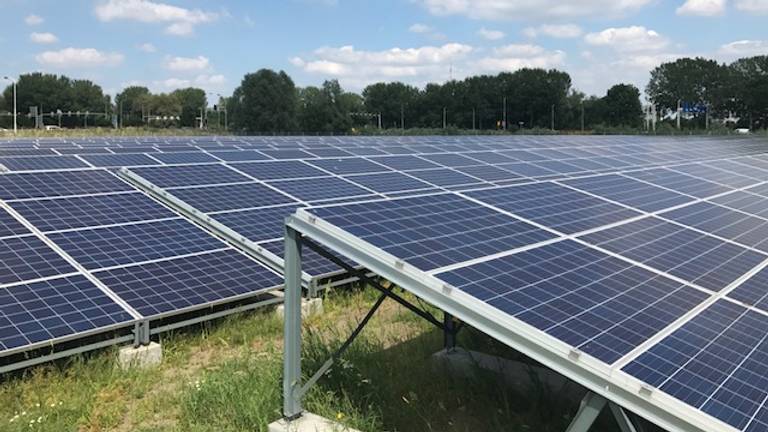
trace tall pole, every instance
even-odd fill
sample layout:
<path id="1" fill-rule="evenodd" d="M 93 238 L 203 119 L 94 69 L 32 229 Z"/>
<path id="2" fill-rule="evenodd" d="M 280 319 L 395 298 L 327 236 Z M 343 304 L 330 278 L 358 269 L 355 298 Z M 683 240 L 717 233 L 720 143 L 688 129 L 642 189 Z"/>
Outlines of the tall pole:
<path id="1" fill-rule="evenodd" d="M 472 110 L 472 127 L 473 131 L 475 130 L 476 118 L 476 111 L 474 107 Z"/>
<path id="2" fill-rule="evenodd" d="M 551 106 L 551 131 L 554 131 L 555 129 L 555 106 L 553 103 Z"/>
<path id="3" fill-rule="evenodd" d="M 447 108 L 445 107 L 443 107 L 443 128 L 444 130 L 447 126 Z"/>
<path id="4" fill-rule="evenodd" d="M 677 125 L 677 129 L 680 130 L 681 128 L 681 114 L 682 110 L 681 105 L 681 101 L 682 100 L 678 99 L 677 104 L 677 120 L 676 118 Z"/>
<path id="5" fill-rule="evenodd" d="M 4 79 L 12 82 L 13 92 L 13 122 L 14 134 L 18 134 L 17 115 L 17 81 L 7 76 L 4 76 Z"/>
<path id="6" fill-rule="evenodd" d="M 404 125 L 404 106 L 405 105 L 401 104 L 401 129 L 405 130 Z"/>
<path id="7" fill-rule="evenodd" d="M 584 103 L 582 99 L 581 104 L 581 131 L 584 132 L 585 128 L 585 114 Z"/>
<path id="8" fill-rule="evenodd" d="M 506 96 L 504 97 L 503 98 L 503 109 L 502 122 L 502 126 L 503 130 L 507 130 L 507 100 Z"/>

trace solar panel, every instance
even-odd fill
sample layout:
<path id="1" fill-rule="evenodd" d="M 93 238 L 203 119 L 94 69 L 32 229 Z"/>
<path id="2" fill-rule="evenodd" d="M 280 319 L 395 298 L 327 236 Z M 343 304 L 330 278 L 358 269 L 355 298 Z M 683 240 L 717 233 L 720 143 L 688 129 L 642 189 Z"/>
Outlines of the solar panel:
<path id="1" fill-rule="evenodd" d="M 255 178 L 262 180 L 272 180 L 301 178 L 318 177 L 327 176 L 328 174 L 312 166 L 300 161 L 279 161 L 275 162 L 246 163 L 230 165 L 235 169 Z"/>
<path id="2" fill-rule="evenodd" d="M 601 197 L 648 212 L 654 212 L 692 202 L 692 198 L 678 193 L 615 174 L 609 174 L 604 176 L 590 177 L 563 181 L 562 183 Z"/>
<path id="3" fill-rule="evenodd" d="M 369 159 L 377 163 L 399 171 L 417 170 L 421 169 L 440 168 L 440 165 L 434 163 L 420 158 L 416 156 L 389 156 L 371 157 Z"/>
<path id="4" fill-rule="evenodd" d="M 385 172 L 387 173 L 368 174 L 349 176 L 345 176 L 346 179 L 366 187 L 380 193 L 385 193 L 422 190 L 429 189 L 435 189 L 431 185 L 414 178 L 398 172 Z"/>
<path id="5" fill-rule="evenodd" d="M 132 171 L 140 175 L 159 187 L 173 187 L 246 182 L 252 180 L 247 177 L 236 172 L 222 165 L 189 165 L 187 166 L 175 166 L 143 168 L 134 168 Z"/>
<path id="6" fill-rule="evenodd" d="M 485 181 L 493 182 L 522 179 L 522 177 L 503 169 L 488 165 L 482 165 L 478 166 L 456 168 L 456 170 L 463 173 Z"/>
<path id="7" fill-rule="evenodd" d="M 224 248 L 225 244 L 200 229 L 188 221 L 177 219 L 145 223 L 133 224 L 49 234 L 48 237 L 82 265 L 90 270 L 116 266 Z"/>
<path id="8" fill-rule="evenodd" d="M 224 161 L 229 162 L 238 162 L 253 161 L 266 160 L 271 159 L 259 151 L 253 150 L 240 150 L 238 151 L 211 151 L 210 153 L 215 157 Z"/>
<path id="9" fill-rule="evenodd" d="M 200 187 L 196 188 L 174 189 L 168 191 L 173 195 L 203 212 L 211 212 L 256 207 L 261 207 L 292 203 L 296 202 L 291 198 L 266 186 L 256 183 L 244 183 L 232 185 Z"/>
<path id="10" fill-rule="evenodd" d="M 41 197 L 80 195 L 133 190 L 130 186 L 105 171 L 95 170 L 91 171 L 27 173 L 17 174 L 6 174 L 0 176 L 0 199 L 8 200 Z"/>
<path id="11" fill-rule="evenodd" d="M 318 159 L 309 161 L 310 164 L 330 172 L 340 175 L 366 173 L 372 173 L 389 171 L 389 168 L 375 163 L 362 158 L 347 158 L 343 159 Z"/>
<path id="12" fill-rule="evenodd" d="M 423 155 L 419 157 L 446 167 L 463 167 L 477 165 L 482 165 L 482 162 L 470 158 L 459 154 L 435 154 L 431 155 Z"/>
<path id="13" fill-rule="evenodd" d="M 685 194 L 699 198 L 705 198 L 733 190 L 731 188 L 676 172 L 663 168 L 658 168 L 649 170 L 626 173 L 630 177 L 640 180 Z"/>
<path id="14" fill-rule="evenodd" d="M 594 233 L 581 237 L 586 241 L 639 262 L 715 291 L 722 290 L 765 260 L 768 256 L 751 250 L 653 217 L 643 219 Z"/>
<path id="15" fill-rule="evenodd" d="M 103 195 L 18 201 L 9 203 L 21 216 L 43 232 L 106 225 L 117 224 L 175 217 L 176 215 L 155 201 L 140 193 L 134 192 Z"/>
<path id="16" fill-rule="evenodd" d="M 161 163 L 154 159 L 144 154 L 94 154 L 90 155 L 86 155 L 81 157 L 94 166 L 99 167 L 149 166 L 156 165 L 160 165 Z"/>
<path id="17" fill-rule="evenodd" d="M 312 208 L 308 211 L 351 233 L 395 255 L 424 270 L 429 270 L 472 259 L 488 254 L 553 239 L 554 235 L 511 217 L 452 194 L 443 194 L 346 205 Z"/>
<path id="18" fill-rule="evenodd" d="M 0 352 L 29 345 L 132 321 L 132 316 L 83 276 L 73 276 L 5 287 L 0 292 Z"/>
<path id="19" fill-rule="evenodd" d="M 203 305 L 212 305 L 223 300 L 230 300 L 237 297 L 266 291 L 282 284 L 281 277 L 238 252 L 230 249 L 196 255 L 96 272 L 95 276 L 109 287 L 141 314 L 146 317 L 158 316 L 172 312 L 178 312 Z"/>
<path id="20" fill-rule="evenodd" d="M 214 219 L 232 229 L 241 235 L 252 241 L 257 242 L 282 238 L 284 231 L 284 222 L 285 218 L 294 213 L 298 207 L 294 205 L 282 206 L 222 213 L 214 215 Z"/>
<path id="21" fill-rule="evenodd" d="M 5 237 L 14 236 L 22 234 L 28 234 L 29 232 L 20 222 L 13 217 L 6 211 L 0 207 L 0 238 Z"/>
<path id="22" fill-rule="evenodd" d="M 274 159 L 309 159 L 313 157 L 312 155 L 304 151 L 300 150 L 289 149 L 283 150 L 276 150 L 262 149 L 261 152 L 270 157 Z"/>
<path id="23" fill-rule="evenodd" d="M 217 162 L 219 160 L 208 154 L 200 152 L 176 152 L 174 153 L 158 153 L 153 155 L 153 157 L 167 164 L 183 164 L 204 163 Z"/>
<path id="24" fill-rule="evenodd" d="M 469 192 L 465 193 L 470 197 L 480 200 L 496 207 L 513 213 L 527 219 L 568 234 L 571 234 L 618 222 L 638 216 L 640 213 L 562 186 L 551 183 L 539 183 L 533 184 L 490 189 Z"/>
<path id="25" fill-rule="evenodd" d="M 267 183 L 272 186 L 294 197 L 307 202 L 336 199 L 340 198 L 359 197 L 372 195 L 371 191 L 362 188 L 340 178 L 334 177 L 317 177 L 319 178 L 279 181 L 274 181 Z"/>
<path id="26" fill-rule="evenodd" d="M 481 180 L 450 169 L 433 169 L 431 170 L 419 170 L 409 171 L 409 174 L 419 179 L 437 186 L 447 187 L 463 185 L 485 183 Z"/>
<path id="27" fill-rule="evenodd" d="M 0 165 L 5 166 L 8 170 L 15 171 L 50 170 L 80 168 L 86 168 L 89 166 L 78 158 L 73 156 L 42 156 L 40 157 L 12 157 L 0 158 Z"/>
<path id="28" fill-rule="evenodd" d="M 0 239 L 0 285 L 32 280 L 64 274 L 77 272 L 74 267 L 41 240 L 31 236 Z"/>

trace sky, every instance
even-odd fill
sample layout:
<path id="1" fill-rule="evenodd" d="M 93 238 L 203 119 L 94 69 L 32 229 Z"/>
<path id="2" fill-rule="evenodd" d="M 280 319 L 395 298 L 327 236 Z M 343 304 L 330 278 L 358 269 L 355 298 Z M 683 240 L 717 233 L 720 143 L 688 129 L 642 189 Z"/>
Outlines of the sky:
<path id="1" fill-rule="evenodd" d="M 338 79 L 345 89 L 359 91 L 374 81 L 403 81 L 417 86 L 480 74 L 494 74 L 526 67 L 556 68 L 569 72 L 575 89 L 600 96 L 614 83 L 631 83 L 644 90 L 651 68 L 683 56 L 703 56 L 725 62 L 746 56 L 768 54 L 768 0 L 277 0 L 65 0 L 0 0 L 0 77 L 38 71 L 94 80 L 112 96 L 129 85 L 143 85 L 158 93 L 189 86 L 201 87 L 213 95 L 231 93 L 245 74 L 263 68 L 287 71 L 299 86 L 318 85 L 327 79 Z"/>

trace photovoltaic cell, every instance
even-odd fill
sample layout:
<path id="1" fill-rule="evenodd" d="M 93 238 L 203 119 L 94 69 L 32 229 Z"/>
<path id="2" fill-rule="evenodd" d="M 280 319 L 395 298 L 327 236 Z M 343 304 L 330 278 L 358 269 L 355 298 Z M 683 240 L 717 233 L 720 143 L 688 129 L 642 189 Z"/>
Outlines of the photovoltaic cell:
<path id="1" fill-rule="evenodd" d="M 4 166 L 11 171 L 55 170 L 64 169 L 86 168 L 89 166 L 75 156 L 42 156 L 40 157 L 16 157 L 0 158 L 0 165 Z"/>
<path id="2" fill-rule="evenodd" d="M 679 329 L 645 352 L 624 368 L 624 371 L 696 408 L 725 422 L 739 430 L 758 431 L 759 419 L 755 418 L 768 395 L 768 377 L 765 373 L 765 364 L 768 359 L 768 321 L 765 316 L 724 300 L 720 300 L 689 321 Z"/>
<path id="3" fill-rule="evenodd" d="M 456 168 L 456 170 L 474 177 L 491 182 L 520 179 L 521 177 L 509 171 L 489 165 L 479 165 L 476 166 Z"/>
<path id="4" fill-rule="evenodd" d="M 218 162 L 218 160 L 210 155 L 202 152 L 175 152 L 173 153 L 158 153 L 153 155 L 153 157 L 167 164 L 188 164 L 201 163 Z"/>
<path id="5" fill-rule="evenodd" d="M 302 251 L 302 271 L 315 277 L 332 274 L 343 270 L 331 261 L 308 248 L 304 247 Z M 284 239 L 263 243 L 262 246 L 277 256 L 283 258 L 284 256 Z"/>
<path id="6" fill-rule="evenodd" d="M 0 285 L 32 280 L 61 274 L 72 273 L 76 271 L 67 261 L 37 237 L 26 236 L 22 237 L 0 239 Z"/>
<path id="7" fill-rule="evenodd" d="M 329 200 L 333 199 L 372 195 L 372 192 L 362 188 L 342 179 L 334 177 L 321 177 L 309 179 L 278 181 L 269 182 L 270 185 L 292 196 L 304 201 L 312 201 Z"/>
<path id="8" fill-rule="evenodd" d="M 728 293 L 728 297 L 758 308 L 768 312 L 768 269 L 763 269 L 736 287 L 735 289 Z"/>
<path id="9" fill-rule="evenodd" d="M 90 170 L 86 171 L 32 173 L 9 174 L 0 175 L 0 199 L 7 200 L 44 197 L 79 195 L 133 190 L 130 186 L 106 171 L 98 170 Z"/>
<path id="10" fill-rule="evenodd" d="M 557 176 L 556 172 L 550 170 L 531 163 L 506 163 L 497 165 L 498 167 L 519 175 L 532 178 L 539 177 Z"/>
<path id="11" fill-rule="evenodd" d="M 679 165 L 670 169 L 677 171 L 716 183 L 735 188 L 742 188 L 756 183 L 760 180 L 755 179 L 732 172 L 719 169 L 716 164 L 695 163 L 697 164 Z"/>
<path id="12" fill-rule="evenodd" d="M 123 167 L 160 165 L 161 163 L 144 154 L 96 154 L 94 155 L 86 155 L 81 157 L 96 167 Z"/>
<path id="13" fill-rule="evenodd" d="M 20 201 L 10 203 L 13 208 L 28 221 L 43 232 L 95 226 L 117 224 L 175 217 L 175 214 L 150 198 L 138 192 L 88 196 Z"/>
<path id="14" fill-rule="evenodd" d="M 246 183 L 242 184 L 219 186 L 212 186 L 196 188 L 175 189 L 168 192 L 200 211 L 207 212 L 223 211 L 244 208 L 268 206 L 291 203 L 296 201 L 284 195 L 259 183 Z"/>
<path id="15" fill-rule="evenodd" d="M 496 207 L 513 213 L 546 226 L 568 234 L 579 232 L 614 223 L 640 215 L 640 213 L 568 188 L 551 183 L 540 183 L 467 192 L 466 194 Z"/>
<path id="16" fill-rule="evenodd" d="M 720 291 L 763 261 L 768 257 L 740 246 L 655 218 L 651 217 L 590 234 L 581 237 L 586 241 L 636 261 L 712 290 Z"/>
<path id="17" fill-rule="evenodd" d="M 603 176 L 582 178 L 562 181 L 565 184 L 601 197 L 648 212 L 653 212 L 691 202 L 693 199 L 687 196 L 616 174 L 610 174 Z"/>
<path id="18" fill-rule="evenodd" d="M 765 218 L 768 218 L 768 198 L 763 197 L 763 196 L 743 191 L 733 191 L 735 192 L 720 196 L 709 201 L 726 207 L 742 211 L 746 213 Z"/>
<path id="19" fill-rule="evenodd" d="M 444 194 L 346 205 L 315 208 L 309 210 L 319 217 L 373 244 L 423 270 L 429 270 L 530 244 L 552 239 L 554 235 L 513 218 L 452 194 Z"/>
<path id="20" fill-rule="evenodd" d="M 483 165 L 483 163 L 458 154 L 441 154 L 425 155 L 419 156 L 422 158 L 446 167 L 463 167 L 477 165 Z"/>
<path id="21" fill-rule="evenodd" d="M 271 180 L 328 176 L 328 174 L 306 163 L 299 161 L 277 161 L 273 162 L 245 163 L 232 164 L 231 167 L 248 175 L 261 180 Z"/>
<path id="22" fill-rule="evenodd" d="M 405 155 L 403 156 L 391 156 L 371 157 L 370 160 L 389 167 L 396 170 L 403 171 L 426 169 L 435 168 L 440 168 L 440 165 L 434 163 L 420 158 L 416 156 Z"/>
<path id="23" fill-rule="evenodd" d="M 385 173 L 369 174 L 350 176 L 344 177 L 348 180 L 364 186 L 377 192 L 382 193 L 417 190 L 432 189 L 432 186 L 419 180 L 408 176 L 402 173 L 394 172 L 387 172 Z"/>
<path id="24" fill-rule="evenodd" d="M 310 159 L 314 157 L 314 156 L 304 151 L 294 149 L 276 150 L 262 149 L 261 152 L 270 157 L 274 159 Z"/>
<path id="25" fill-rule="evenodd" d="M 510 315 L 525 322 L 606 363 L 611 364 L 676 320 L 707 298 L 707 294 L 658 275 L 569 240 L 565 240 L 530 250 L 461 268 L 436 276 L 441 279 Z"/>
<path id="26" fill-rule="evenodd" d="M 176 219 L 153 222 L 50 234 L 48 237 L 86 268 L 91 270 L 152 260 L 224 248 L 225 244 L 186 220 Z"/>
<path id="27" fill-rule="evenodd" d="M 208 305 L 238 296 L 263 292 L 282 284 L 282 278 L 244 255 L 231 249 L 203 254 L 97 272 L 95 276 L 109 287 L 141 314 L 147 317 Z"/>
<path id="28" fill-rule="evenodd" d="M 141 168 L 134 168 L 132 171 L 152 183 L 162 188 L 186 186 L 246 182 L 252 180 L 247 177 L 240 174 L 222 165 L 189 165 L 187 166 L 176 166 Z"/>
<path id="29" fill-rule="evenodd" d="M 318 159 L 309 161 L 309 163 L 315 166 L 338 175 L 344 175 L 360 173 L 373 173 L 390 171 L 390 169 L 382 165 L 380 165 L 362 158 L 345 158 L 341 159 Z"/>
<path id="30" fill-rule="evenodd" d="M 132 321 L 133 317 L 124 310 L 91 282 L 81 275 L 60 278 L 3 288 L 0 292 L 0 352 L 40 342 L 44 342 L 59 338 Z"/>
<path id="31" fill-rule="evenodd" d="M 685 194 L 699 198 L 705 198 L 733 190 L 725 186 L 689 176 L 685 174 L 662 168 L 648 170 L 631 172 L 624 175 Z"/>
<path id="32" fill-rule="evenodd" d="M 0 238 L 5 237 L 14 236 L 22 234 L 28 234 L 29 232 L 21 223 L 11 216 L 8 212 L 1 208 L 0 209 Z"/>
<path id="33" fill-rule="evenodd" d="M 227 162 L 238 162 L 253 161 L 266 160 L 271 159 L 263 154 L 255 150 L 242 150 L 240 151 L 211 151 L 210 153 L 217 158 Z"/>
<path id="34" fill-rule="evenodd" d="M 447 187 L 463 185 L 485 183 L 481 180 L 450 169 L 444 168 L 443 169 L 419 170 L 409 171 L 409 175 L 416 177 L 426 182 L 439 186 Z"/>
<path id="35" fill-rule="evenodd" d="M 222 213 L 214 215 L 214 219 L 232 229 L 241 235 L 255 242 L 282 238 L 284 234 L 284 224 L 285 218 L 293 214 L 298 207 L 294 205 Z"/>

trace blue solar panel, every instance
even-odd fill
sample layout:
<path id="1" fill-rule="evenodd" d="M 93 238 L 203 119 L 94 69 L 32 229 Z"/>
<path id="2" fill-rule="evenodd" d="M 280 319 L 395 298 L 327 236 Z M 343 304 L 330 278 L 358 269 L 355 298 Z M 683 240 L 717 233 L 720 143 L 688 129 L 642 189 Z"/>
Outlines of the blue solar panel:
<path id="1" fill-rule="evenodd" d="M 371 157 L 370 160 L 396 170 L 403 171 L 425 169 L 436 168 L 440 168 L 440 165 L 425 160 L 415 156 L 407 156 L 393 156 Z"/>
<path id="2" fill-rule="evenodd" d="M 297 207 L 294 204 L 289 206 L 283 206 L 215 214 L 214 219 L 230 228 L 254 242 L 258 242 L 275 239 L 282 238 L 284 234 L 284 219 L 294 213 Z"/>
<path id="3" fill-rule="evenodd" d="M 203 306 L 245 295 L 256 294 L 283 284 L 282 278 L 258 263 L 238 252 L 230 249 L 214 252 L 98 272 L 93 274 L 141 314 L 147 317 Z"/>
<path id="4" fill-rule="evenodd" d="M 67 261 L 37 237 L 28 236 L 22 237 L 0 239 L 0 284 L 7 284 L 31 280 L 63 274 L 72 273 L 76 271 Z"/>
<path id="5" fill-rule="evenodd" d="M 654 218 L 651 217 L 587 235 L 582 239 L 611 251 L 712 290 L 719 291 L 765 260 L 767 256 L 695 231 Z"/>
<path id="6" fill-rule="evenodd" d="M 63 169 L 86 168 L 89 166 L 75 156 L 41 156 L 39 157 L 20 157 L 0 158 L 0 164 L 12 171 L 54 170 Z"/>
<path id="7" fill-rule="evenodd" d="M 92 171 L 56 172 L 11 174 L 0 175 L 0 199 L 8 200 L 41 197 L 79 195 L 133 190 L 130 186 L 106 171 L 94 170 Z"/>
<path id="8" fill-rule="evenodd" d="M 719 169 L 716 164 L 712 164 L 696 163 L 697 164 L 680 165 L 669 169 L 716 183 L 736 188 L 742 188 L 759 182 L 760 180 L 741 175 L 736 173 Z M 764 173 L 762 177 L 766 177 Z"/>
<path id="9" fill-rule="evenodd" d="M 142 166 L 160 165 L 160 162 L 157 161 L 144 154 L 100 154 L 81 156 L 91 164 L 98 167 L 119 167 Z"/>
<path id="10" fill-rule="evenodd" d="M 0 290 L 0 352 L 6 350 L 98 329 L 117 324 L 130 322 L 133 318 L 91 282 L 81 275 L 7 287 Z"/>
<path id="11" fill-rule="evenodd" d="M 303 201 L 315 201 L 373 195 L 371 192 L 342 179 L 335 177 L 320 177 L 311 179 L 278 181 L 270 182 L 269 184 L 282 191 Z"/>
<path id="12" fill-rule="evenodd" d="M 532 178 L 539 177 L 557 176 L 556 172 L 552 171 L 531 163 L 506 163 L 497 165 L 498 167 L 519 175 Z"/>
<path id="13" fill-rule="evenodd" d="M 565 233 L 571 234 L 622 221 L 640 215 L 637 212 L 552 183 L 532 184 L 467 192 L 467 195 L 504 210 L 512 212 L 525 218 Z"/>
<path id="14" fill-rule="evenodd" d="M 614 174 L 604 176 L 567 180 L 563 183 L 598 196 L 649 212 L 653 212 L 691 202 L 692 198 L 639 181 Z"/>
<path id="15" fill-rule="evenodd" d="M 668 189 L 699 198 L 705 198 L 733 190 L 727 187 L 663 168 L 649 170 L 632 172 L 625 174 L 631 177 L 651 183 Z"/>
<path id="16" fill-rule="evenodd" d="M 743 303 L 763 310 L 768 312 L 768 269 L 763 269 L 739 285 L 733 290 L 728 293 L 728 297 L 739 301 Z"/>
<path id="17" fill-rule="evenodd" d="M 434 189 L 433 186 L 408 176 L 402 173 L 394 172 L 387 172 L 385 173 L 369 174 L 350 176 L 346 176 L 345 178 L 380 193 L 386 193 L 417 190 Z"/>
<path id="18" fill-rule="evenodd" d="M 11 206 L 28 221 L 43 232 L 93 226 L 106 225 L 174 217 L 175 214 L 150 198 L 140 193 L 119 193 L 115 194 L 63 198 L 32 200 L 12 202 Z"/>
<path id="19" fill-rule="evenodd" d="M 0 208 L 0 238 L 4 237 L 15 236 L 21 234 L 28 234 L 29 232 L 22 224 L 13 217 L 6 211 Z"/>
<path id="20" fill-rule="evenodd" d="M 311 209 L 312 213 L 345 230 L 424 270 L 428 270 L 551 239 L 554 235 L 513 218 L 452 194 L 444 194 Z"/>
<path id="21" fill-rule="evenodd" d="M 444 169 L 420 170 L 409 171 L 408 174 L 437 186 L 447 187 L 463 185 L 476 184 L 485 183 L 481 180 L 450 169 L 442 168 Z"/>
<path id="22" fill-rule="evenodd" d="M 218 160 L 212 156 L 202 152 L 187 152 L 185 153 L 177 152 L 175 153 L 161 153 L 153 154 L 153 157 L 167 164 L 185 164 L 202 163 L 217 162 Z"/>
<path id="23" fill-rule="evenodd" d="M 244 150 L 240 151 L 211 151 L 210 153 L 214 156 L 224 161 L 231 162 L 239 162 L 252 161 L 267 160 L 270 158 L 265 155 L 255 150 Z"/>
<path id="24" fill-rule="evenodd" d="M 246 163 L 232 164 L 232 168 L 236 169 L 260 180 L 270 180 L 299 178 L 318 177 L 327 176 L 326 173 L 301 161 L 278 161 L 274 162 Z"/>
<path id="25" fill-rule="evenodd" d="M 270 157 L 274 159 L 309 159 L 314 157 L 310 154 L 301 150 L 290 149 L 282 150 L 274 150 L 262 149 L 261 152 Z"/>
<path id="26" fill-rule="evenodd" d="M 309 152 L 317 157 L 324 158 L 330 158 L 339 157 L 352 156 L 352 154 L 346 151 L 336 148 L 305 148 L 305 151 Z"/>
<path id="27" fill-rule="evenodd" d="M 494 165 L 507 162 L 515 162 L 515 159 L 510 158 L 498 152 L 487 151 L 483 152 L 475 152 L 463 155 L 473 159 Z"/>
<path id="28" fill-rule="evenodd" d="M 520 179 L 521 177 L 509 171 L 496 167 L 488 165 L 483 165 L 477 166 L 456 168 L 456 170 L 468 175 L 487 181 L 494 182 Z"/>
<path id="29" fill-rule="evenodd" d="M 768 358 L 768 320 L 765 316 L 724 300 L 719 300 L 660 342 L 639 356 L 625 367 L 624 371 L 653 386 L 729 424 L 738 430 L 763 431 L 753 421 L 768 395 L 768 377 L 765 373 L 765 365 Z"/>
<path id="30" fill-rule="evenodd" d="M 296 201 L 268 187 L 257 183 L 246 183 L 242 184 L 219 186 L 212 186 L 196 188 L 175 189 L 168 192 L 190 205 L 203 212 L 210 212 L 230 210 L 245 208 L 260 207 L 291 203 Z"/>
<path id="31" fill-rule="evenodd" d="M 225 244 L 188 221 L 177 219 L 153 222 L 74 231 L 51 234 L 47 236 L 82 265 L 90 270 L 147 261 L 223 248 Z"/>
<path id="32" fill-rule="evenodd" d="M 328 275 L 342 271 L 343 269 L 324 257 L 310 249 L 305 247 L 302 251 L 302 271 L 314 277 L 320 277 L 324 275 Z M 284 240 L 281 239 L 260 244 L 266 249 L 277 256 L 283 258 L 284 256 Z"/>
<path id="33" fill-rule="evenodd" d="M 609 364 L 614 362 L 679 318 L 707 298 L 707 294 L 571 241 L 567 240 L 516 254 L 480 263 L 436 275 L 441 279 L 485 302 Z"/>
<path id="34" fill-rule="evenodd" d="M 752 216 L 713 204 L 705 202 L 700 202 L 675 210 L 660 214 L 664 218 L 670 220 L 708 232 L 763 251 L 768 253 L 768 220 Z"/>
<path id="35" fill-rule="evenodd" d="M 373 173 L 390 171 L 390 169 L 382 165 L 374 163 L 362 158 L 345 158 L 343 159 L 318 159 L 309 161 L 310 164 L 335 174 L 343 175 L 361 173 Z"/>
<path id="36" fill-rule="evenodd" d="M 547 160 L 545 161 L 540 161 L 536 162 L 536 164 L 548 170 L 553 171 L 560 174 L 571 174 L 580 173 L 589 171 L 579 167 L 562 161 Z"/>
<path id="37" fill-rule="evenodd" d="M 152 183 L 160 187 L 172 187 L 230 183 L 246 182 L 252 180 L 232 170 L 223 165 L 190 165 L 188 166 L 154 167 L 150 168 L 134 168 L 132 171 Z"/>
<path id="38" fill-rule="evenodd" d="M 477 160 L 471 159 L 459 154 L 447 154 L 420 155 L 420 157 L 429 161 L 436 163 L 445 167 L 463 167 L 477 165 L 483 165 L 483 163 Z"/>

